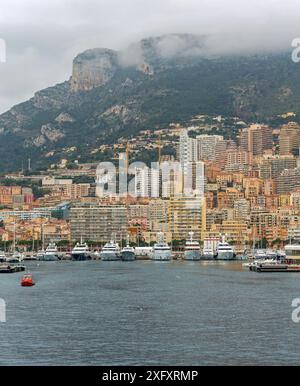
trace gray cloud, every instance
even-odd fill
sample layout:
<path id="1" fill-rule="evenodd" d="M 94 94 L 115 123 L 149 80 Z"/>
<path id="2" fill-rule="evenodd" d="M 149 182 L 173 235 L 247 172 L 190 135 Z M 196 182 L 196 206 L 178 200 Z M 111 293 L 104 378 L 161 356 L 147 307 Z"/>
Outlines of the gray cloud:
<path id="1" fill-rule="evenodd" d="M 14 105 L 32 96 L 35 91 L 68 79 L 71 73 L 72 60 L 80 52 L 89 48 L 100 47 L 123 49 L 131 43 L 147 36 L 176 32 L 203 35 L 208 37 L 207 43 L 212 53 L 226 53 L 264 51 L 269 50 L 289 49 L 292 39 L 300 36 L 298 16 L 300 12 L 300 3 L 296 0 L 205 0 L 107 0 L 21 0 L 0 0 L 0 38 L 5 38 L 7 45 L 7 64 L 0 63 L 0 113 Z M 157 45 L 162 55 L 171 55 L 182 47 L 182 42 L 176 38 L 170 38 Z M 122 60 L 129 62 L 139 56 L 138 46 L 132 46 L 132 56 L 128 55 Z"/>

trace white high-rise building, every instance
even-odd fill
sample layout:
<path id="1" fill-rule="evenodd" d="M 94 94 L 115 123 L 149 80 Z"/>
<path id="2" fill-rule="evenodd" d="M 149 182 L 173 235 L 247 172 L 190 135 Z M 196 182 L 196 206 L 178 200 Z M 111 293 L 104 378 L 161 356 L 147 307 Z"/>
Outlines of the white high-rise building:
<path id="1" fill-rule="evenodd" d="M 188 135 L 188 131 L 184 130 L 180 136 L 179 145 L 178 157 L 182 168 L 185 174 L 187 170 L 187 166 L 189 162 L 195 162 L 198 160 L 197 147 L 197 140 L 189 137 Z"/>
<path id="2" fill-rule="evenodd" d="M 159 166 L 150 168 L 146 166 L 135 169 L 135 197 L 151 197 L 158 198 L 160 195 L 160 171 L 158 167 Z"/>
<path id="3" fill-rule="evenodd" d="M 187 174 L 185 175 L 184 184 L 184 193 L 187 195 L 196 195 L 200 197 L 204 197 L 204 183 L 205 179 L 204 172 L 204 164 L 201 160 L 196 162 L 189 162 L 187 166 Z"/>

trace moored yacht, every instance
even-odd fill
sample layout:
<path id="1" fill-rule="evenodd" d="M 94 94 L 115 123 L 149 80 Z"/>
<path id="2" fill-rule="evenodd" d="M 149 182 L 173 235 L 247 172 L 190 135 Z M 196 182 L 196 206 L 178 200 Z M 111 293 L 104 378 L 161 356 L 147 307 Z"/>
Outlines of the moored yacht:
<path id="1" fill-rule="evenodd" d="M 235 257 L 234 251 L 232 246 L 225 240 L 225 236 L 223 234 L 221 242 L 220 240 L 217 246 L 217 260 L 233 260 Z"/>
<path id="2" fill-rule="evenodd" d="M 214 258 L 214 250 L 212 248 L 208 247 L 204 248 L 203 247 L 202 259 L 205 260 L 213 260 Z"/>
<path id="3" fill-rule="evenodd" d="M 186 241 L 184 254 L 185 260 L 193 261 L 200 260 L 200 245 L 198 241 L 194 240 L 193 239 L 194 232 L 191 232 L 189 233 L 190 239 Z"/>
<path id="4" fill-rule="evenodd" d="M 122 261 L 132 261 L 136 260 L 135 251 L 135 249 L 134 248 L 130 246 L 129 241 L 129 237 L 127 237 L 127 243 L 125 247 L 121 250 L 121 257 Z"/>
<path id="5" fill-rule="evenodd" d="M 202 256 L 200 257 L 204 260 L 212 260 L 215 258 L 217 245 L 219 241 L 220 240 L 216 237 L 206 237 L 204 240 Z"/>
<path id="6" fill-rule="evenodd" d="M 57 247 L 55 243 L 49 243 L 49 244 L 46 249 L 46 250 L 42 256 L 39 259 L 43 261 L 57 261 L 58 259 L 58 251 Z"/>
<path id="7" fill-rule="evenodd" d="M 23 255 L 20 253 L 16 251 L 12 254 L 12 255 L 6 258 L 6 262 L 11 263 L 21 263 L 19 262 L 23 261 Z"/>
<path id="8" fill-rule="evenodd" d="M 100 257 L 102 261 L 118 261 L 121 259 L 120 248 L 118 243 L 116 243 L 113 239 L 109 241 L 111 242 L 106 243 L 102 249 L 100 253 Z"/>
<path id="9" fill-rule="evenodd" d="M 160 231 L 160 233 L 158 233 L 157 243 L 154 244 L 152 254 L 152 260 L 159 261 L 167 261 L 171 260 L 171 249 L 169 245 L 163 240 L 163 235 Z"/>
<path id="10" fill-rule="evenodd" d="M 81 240 L 81 242 L 77 242 L 71 253 L 71 256 L 72 260 L 77 261 L 82 261 L 91 260 L 91 253 L 87 244 Z"/>
<path id="11" fill-rule="evenodd" d="M 256 260 L 263 260 L 267 258 L 267 256 L 265 250 L 261 249 L 256 249 L 258 250 L 255 250 L 253 254 L 253 258 Z"/>

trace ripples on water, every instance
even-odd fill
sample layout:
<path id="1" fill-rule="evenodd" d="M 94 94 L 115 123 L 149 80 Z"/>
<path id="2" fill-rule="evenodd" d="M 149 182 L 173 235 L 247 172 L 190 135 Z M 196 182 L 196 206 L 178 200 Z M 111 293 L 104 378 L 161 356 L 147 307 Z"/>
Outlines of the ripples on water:
<path id="1" fill-rule="evenodd" d="M 162 263 L 146 262 L 92 262 L 48 262 L 28 264 L 38 284 L 33 288 L 24 288 L 19 285 L 20 274 L 0 275 L 0 297 L 7 301 L 7 324 L 0 323 L 0 338 L 1 344 L 0 365 L 140 365 L 179 365 L 300 364 L 300 325 L 291 321 L 292 299 L 300 296 L 300 274 L 259 274 L 241 270 L 239 263 L 219 263 L 179 262 Z"/>

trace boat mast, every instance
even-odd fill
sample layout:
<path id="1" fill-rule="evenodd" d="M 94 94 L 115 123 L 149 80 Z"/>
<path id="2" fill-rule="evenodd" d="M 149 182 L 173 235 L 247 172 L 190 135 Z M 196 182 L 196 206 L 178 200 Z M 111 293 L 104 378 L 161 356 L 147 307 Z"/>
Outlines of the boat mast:
<path id="1" fill-rule="evenodd" d="M 13 253 L 15 253 L 16 249 L 16 223 L 14 220 L 14 225 L 13 240 Z"/>
<path id="2" fill-rule="evenodd" d="M 253 258 L 255 254 L 255 237 L 254 224 L 253 226 Z"/>

